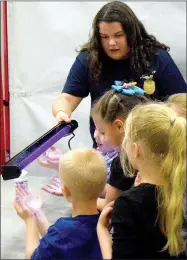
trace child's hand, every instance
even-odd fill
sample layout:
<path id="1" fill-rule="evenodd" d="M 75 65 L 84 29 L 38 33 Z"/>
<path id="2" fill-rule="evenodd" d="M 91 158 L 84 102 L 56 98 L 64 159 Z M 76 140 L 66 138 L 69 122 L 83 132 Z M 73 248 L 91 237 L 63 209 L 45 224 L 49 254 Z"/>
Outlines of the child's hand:
<path id="1" fill-rule="evenodd" d="M 111 228 L 111 213 L 113 209 L 114 203 L 114 201 L 111 202 L 104 207 L 99 218 L 98 224 L 97 225 L 97 229 L 101 229 L 110 230 Z"/>
<path id="2" fill-rule="evenodd" d="M 16 190 L 16 196 L 20 197 L 22 200 L 25 206 L 31 210 L 34 215 L 35 215 L 42 211 L 43 202 L 42 199 L 40 195 L 35 196 L 32 194 L 26 189 L 22 186 L 18 184 Z"/>
<path id="3" fill-rule="evenodd" d="M 22 218 L 26 223 L 27 221 L 28 220 L 34 218 L 34 214 L 33 213 L 29 208 L 25 206 L 24 202 L 23 197 L 22 197 L 18 195 L 17 194 L 14 200 L 14 206 L 17 213 L 20 218 Z"/>
<path id="4" fill-rule="evenodd" d="M 58 171 L 59 171 L 59 162 L 60 158 L 63 154 L 61 150 L 60 149 L 53 146 L 51 147 L 50 148 L 51 151 L 47 150 L 43 155 L 46 159 L 47 160 L 43 160 L 40 158 L 37 159 L 40 165 L 45 167 L 51 169 Z"/>
<path id="5" fill-rule="evenodd" d="M 36 195 L 38 196 L 34 196 L 31 194 L 29 195 L 27 195 L 24 200 L 25 205 L 30 209 L 31 209 L 34 214 L 36 215 L 44 209 L 42 209 L 43 203 L 43 202 L 40 194 Z"/>
<path id="6" fill-rule="evenodd" d="M 52 178 L 52 182 L 51 183 L 46 185 L 41 188 L 43 190 L 51 194 L 58 196 L 63 196 L 63 194 L 61 188 L 61 184 L 60 179 L 56 176 Z"/>

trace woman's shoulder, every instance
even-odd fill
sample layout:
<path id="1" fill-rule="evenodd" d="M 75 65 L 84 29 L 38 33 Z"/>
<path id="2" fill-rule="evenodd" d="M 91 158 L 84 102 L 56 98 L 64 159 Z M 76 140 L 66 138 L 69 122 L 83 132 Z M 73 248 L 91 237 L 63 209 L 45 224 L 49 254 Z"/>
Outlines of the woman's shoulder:
<path id="1" fill-rule="evenodd" d="M 165 49 L 161 48 L 157 48 L 156 51 L 156 53 L 154 54 L 161 56 L 166 56 L 166 58 L 169 54 L 169 51 Z"/>
<path id="2" fill-rule="evenodd" d="M 165 68 L 168 67 L 168 66 L 173 68 L 173 66 L 175 63 L 169 52 L 169 51 L 166 50 L 161 48 L 157 48 L 155 53 L 153 57 L 152 58 L 152 67 L 156 72 L 156 77 L 160 78 L 159 77 L 159 75 L 161 75 Z"/>
<path id="3" fill-rule="evenodd" d="M 87 64 L 88 62 L 88 52 L 86 51 L 80 51 L 77 56 L 76 58 L 80 61 L 78 62 L 81 62 L 83 64 Z"/>
<path id="4" fill-rule="evenodd" d="M 167 65 L 172 62 L 173 62 L 173 60 L 169 52 L 169 51 L 166 50 L 161 48 L 157 48 L 157 49 L 153 58 L 153 63 L 155 63 L 159 64 L 160 67 L 161 65 L 165 67 Z"/>

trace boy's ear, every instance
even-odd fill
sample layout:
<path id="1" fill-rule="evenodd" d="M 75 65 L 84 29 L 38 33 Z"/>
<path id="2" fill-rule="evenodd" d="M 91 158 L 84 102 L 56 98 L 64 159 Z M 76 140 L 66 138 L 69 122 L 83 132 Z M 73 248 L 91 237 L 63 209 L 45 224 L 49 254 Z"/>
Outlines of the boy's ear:
<path id="1" fill-rule="evenodd" d="M 114 124 L 116 128 L 120 133 L 124 133 L 124 121 L 120 119 L 116 119 L 114 122 Z"/>
<path id="2" fill-rule="evenodd" d="M 62 184 L 61 189 L 63 194 L 66 199 L 68 199 L 68 197 L 71 197 L 71 193 L 67 186 L 63 185 Z"/>

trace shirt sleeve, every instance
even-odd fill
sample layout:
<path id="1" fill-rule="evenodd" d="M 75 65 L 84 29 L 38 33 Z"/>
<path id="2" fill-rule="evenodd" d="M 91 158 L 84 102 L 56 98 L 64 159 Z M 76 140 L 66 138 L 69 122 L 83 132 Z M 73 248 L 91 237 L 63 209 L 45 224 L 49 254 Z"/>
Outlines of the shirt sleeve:
<path id="1" fill-rule="evenodd" d="M 111 166 L 114 159 L 114 158 L 118 156 L 118 153 L 116 151 L 113 151 L 105 153 L 100 152 L 103 156 L 105 160 L 107 168 L 107 184 L 108 182 L 110 177 L 111 171 Z"/>
<path id="2" fill-rule="evenodd" d="M 111 170 L 110 177 L 108 183 L 109 184 L 114 187 L 120 190 L 124 191 L 130 189 L 134 183 L 135 179 L 135 177 L 129 177 L 125 176 L 121 165 L 119 156 L 115 158 L 114 158 L 111 165 Z"/>
<path id="3" fill-rule="evenodd" d="M 156 82 L 156 86 L 157 84 L 158 86 L 159 91 L 163 97 L 167 97 L 173 94 L 180 93 L 187 93 L 187 85 L 182 75 L 177 66 L 170 55 L 167 51 L 162 50 L 159 54 L 159 57 L 157 65 L 158 67 L 155 78 Z"/>
<path id="4" fill-rule="evenodd" d="M 112 221 L 113 233 L 112 238 L 113 242 L 112 249 L 112 259 L 132 259 L 135 253 L 137 253 L 138 249 L 137 247 L 135 250 L 135 245 L 138 246 L 137 228 L 135 218 L 136 214 L 133 209 L 132 205 L 125 197 L 121 196 L 117 198 L 115 202 L 114 207 L 112 214 Z"/>
<path id="5" fill-rule="evenodd" d="M 58 237 L 59 237 L 56 229 L 54 225 L 50 226 L 47 233 L 43 238 L 41 238 L 39 245 L 35 250 L 31 257 L 31 260 L 46 260 L 44 259 L 50 260 L 51 258 L 51 260 L 55 259 L 55 258 L 58 253 Z M 62 250 L 60 254 L 62 257 Z M 63 259 L 63 257 L 60 258 Z M 61 242 L 63 243 L 62 240 Z"/>
<path id="6" fill-rule="evenodd" d="M 63 93 L 71 94 L 71 95 L 84 98 L 84 97 L 88 96 L 90 91 L 89 84 L 89 74 L 87 57 L 87 53 L 85 52 L 81 52 L 76 58 L 71 68 L 67 78 L 63 89 L 62 92 Z"/>

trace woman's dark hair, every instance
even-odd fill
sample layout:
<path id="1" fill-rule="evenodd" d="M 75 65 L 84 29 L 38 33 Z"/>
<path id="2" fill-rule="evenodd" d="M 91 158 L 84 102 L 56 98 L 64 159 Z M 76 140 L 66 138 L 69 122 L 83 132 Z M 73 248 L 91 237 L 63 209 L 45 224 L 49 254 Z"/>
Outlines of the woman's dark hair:
<path id="1" fill-rule="evenodd" d="M 99 22 L 120 22 L 126 35 L 127 37 L 127 42 L 130 49 L 130 65 L 133 77 L 138 78 L 143 74 L 151 72 L 151 59 L 156 52 L 156 48 L 161 48 L 169 51 L 169 47 L 157 41 L 153 35 L 149 35 L 146 30 L 144 26 L 138 19 L 134 13 L 128 5 L 122 2 L 118 1 L 113 1 L 104 5 L 99 11 L 96 15 L 93 21 L 92 28 L 92 32 L 89 40 L 86 44 L 82 46 L 81 51 L 88 51 L 88 59 L 90 71 L 92 71 L 92 75 L 93 79 L 97 82 L 101 79 L 103 64 L 103 62 L 107 56 L 104 51 L 101 44 L 99 30 Z"/>

